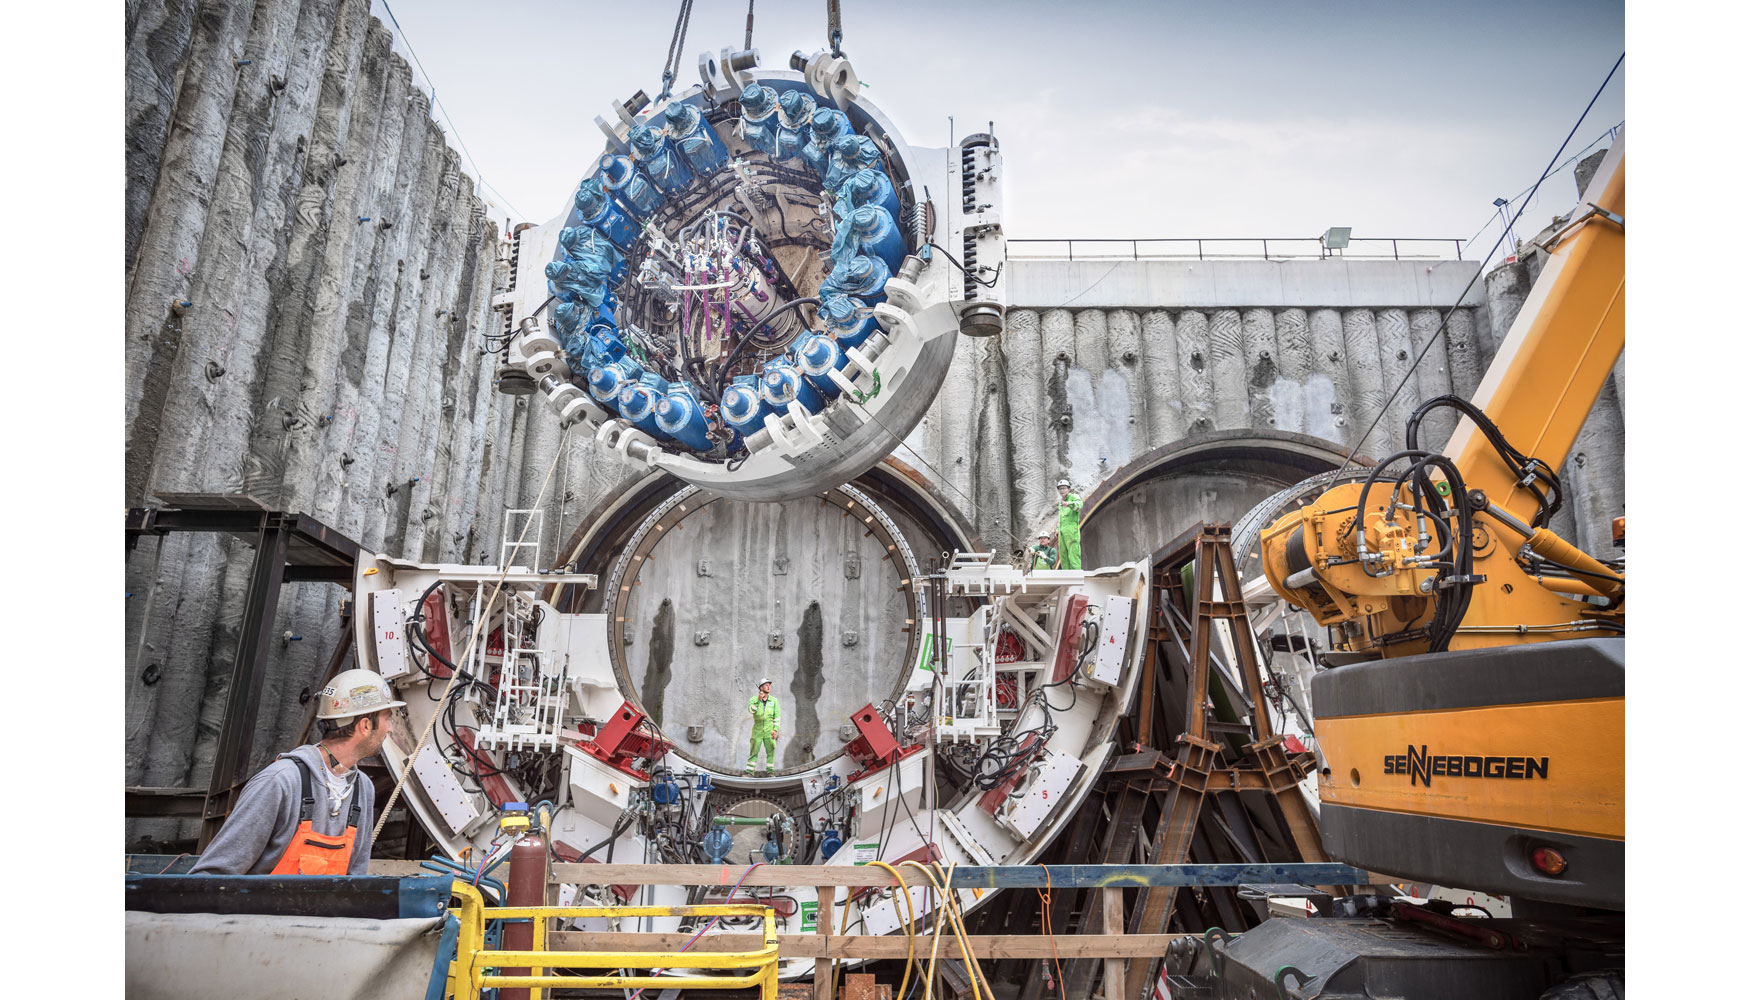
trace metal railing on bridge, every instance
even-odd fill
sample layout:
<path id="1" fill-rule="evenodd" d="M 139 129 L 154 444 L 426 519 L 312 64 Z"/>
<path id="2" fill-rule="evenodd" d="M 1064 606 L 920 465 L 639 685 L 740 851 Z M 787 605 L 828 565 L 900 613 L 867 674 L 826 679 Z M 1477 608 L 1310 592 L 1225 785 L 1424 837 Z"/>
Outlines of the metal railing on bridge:
<path id="1" fill-rule="evenodd" d="M 1135 238 L 1011 239 L 1007 241 L 1009 260 L 1068 260 L 1072 261 L 1257 259 L 1268 260 L 1326 259 L 1462 260 L 1463 239 L 1390 237 L 1349 239 L 1347 247 L 1340 249 L 1327 248 L 1320 236 L 1293 238 Z"/>

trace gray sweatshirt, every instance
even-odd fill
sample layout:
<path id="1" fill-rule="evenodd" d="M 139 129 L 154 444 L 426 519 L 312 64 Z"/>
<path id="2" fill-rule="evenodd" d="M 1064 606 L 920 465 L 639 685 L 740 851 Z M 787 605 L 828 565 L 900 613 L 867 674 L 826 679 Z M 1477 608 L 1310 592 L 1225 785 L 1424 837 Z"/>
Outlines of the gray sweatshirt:
<path id="1" fill-rule="evenodd" d="M 284 854 L 299 823 L 299 806 L 302 795 L 299 771 L 293 762 L 281 759 L 260 771 L 244 786 L 239 801 L 190 872 L 220 874 L 270 874 Z M 312 743 L 290 751 L 311 767 L 314 810 L 311 817 L 314 833 L 335 837 L 343 834 L 350 809 L 344 799 L 339 816 L 330 816 L 328 788 L 323 778 L 327 766 L 320 749 Z M 367 875 L 374 810 L 374 789 L 369 779 L 354 769 L 360 812 L 348 874 Z"/>

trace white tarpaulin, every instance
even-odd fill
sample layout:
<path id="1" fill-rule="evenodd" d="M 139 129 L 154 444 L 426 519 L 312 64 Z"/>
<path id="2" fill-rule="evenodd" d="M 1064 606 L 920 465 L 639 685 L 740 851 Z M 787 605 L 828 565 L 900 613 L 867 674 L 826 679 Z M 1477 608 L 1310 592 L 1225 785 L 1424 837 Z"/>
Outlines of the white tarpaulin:
<path id="1" fill-rule="evenodd" d="M 429 982 L 444 918 L 377 919 L 248 915 L 164 914 L 129 911 L 126 915 L 126 994 L 129 1000 L 361 1000 L 422 1000 Z"/>

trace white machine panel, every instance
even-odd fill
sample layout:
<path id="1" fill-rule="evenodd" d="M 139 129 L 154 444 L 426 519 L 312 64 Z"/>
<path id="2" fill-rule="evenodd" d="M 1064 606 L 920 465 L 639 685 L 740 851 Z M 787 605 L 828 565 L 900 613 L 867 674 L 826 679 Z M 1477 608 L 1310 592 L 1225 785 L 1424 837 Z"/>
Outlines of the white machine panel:
<path id="1" fill-rule="evenodd" d="M 436 745 L 428 745 L 415 761 L 412 769 L 422 788 L 450 829 L 455 832 L 463 831 L 480 816 L 474 796 L 463 789 Z"/>
<path id="2" fill-rule="evenodd" d="M 1129 639 L 1133 604 L 1131 599 L 1118 596 L 1108 596 L 1104 602 L 1099 643 L 1096 655 L 1089 671 L 1089 679 L 1109 687 L 1116 686 L 1119 680 Z"/>
<path id="3" fill-rule="evenodd" d="M 1017 798 L 1010 800 L 997 816 L 1000 823 L 1014 832 L 1024 840 L 1032 836 L 1052 813 L 1084 765 L 1079 758 L 1047 749 L 1042 767 L 1027 783 L 1022 794 Z"/>
<path id="4" fill-rule="evenodd" d="M 949 810 L 937 810 L 934 815 L 957 847 L 966 854 L 972 864 L 980 866 L 991 866 L 996 864 L 990 852 L 963 824 L 955 813 Z"/>
<path id="5" fill-rule="evenodd" d="M 589 803 L 582 808 L 587 816 L 616 816 L 629 805 L 631 787 L 635 779 L 589 755 L 568 746 L 563 746 L 568 762 L 568 778 L 574 804 Z"/>
<path id="6" fill-rule="evenodd" d="M 394 588 L 376 591 L 371 596 L 377 670 L 387 680 L 393 681 L 412 672 L 408 659 L 407 644 L 401 591 Z"/>
<path id="7" fill-rule="evenodd" d="M 884 769 L 861 780 L 856 786 L 860 795 L 859 806 L 860 814 L 866 817 L 883 816 L 885 808 L 904 809 L 903 805 L 894 800 L 895 793 L 902 795 L 913 812 L 921 811 L 923 804 L 925 762 L 928 754 L 927 750 L 906 758 L 899 763 L 897 789 L 891 768 Z"/>
<path id="8" fill-rule="evenodd" d="M 886 934 L 897 930 L 905 924 L 904 905 L 895 891 L 894 895 L 871 905 L 863 912 L 864 932 L 871 934 Z M 923 876 L 912 869 L 902 869 L 910 886 L 909 891 L 912 901 L 912 914 L 915 920 L 921 923 L 930 894 L 928 886 L 920 886 L 915 883 L 923 880 Z"/>

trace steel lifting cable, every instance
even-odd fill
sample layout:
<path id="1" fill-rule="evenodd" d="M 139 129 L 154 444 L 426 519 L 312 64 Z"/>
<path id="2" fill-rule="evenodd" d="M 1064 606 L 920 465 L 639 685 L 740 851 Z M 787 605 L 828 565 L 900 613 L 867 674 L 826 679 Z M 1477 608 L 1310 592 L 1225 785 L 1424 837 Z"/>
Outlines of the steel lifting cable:
<path id="1" fill-rule="evenodd" d="M 434 711 L 412 753 L 408 755 L 389 798 L 381 809 L 371 836 L 371 843 L 373 847 L 387 821 L 390 811 L 398 799 L 416 761 L 429 742 L 441 712 Z M 479 607 L 467 646 L 457 664 L 462 665 L 469 661 L 488 617 L 488 610 L 499 595 L 510 572 L 510 560 L 506 558 L 504 567 L 489 596 Z M 536 498 L 535 509 L 542 508 L 554 472 L 557 468 L 561 457 L 568 449 L 571 432 L 568 427 L 561 438 L 560 447 L 548 469 Z M 452 673 L 437 703 L 444 702 L 465 670 L 460 665 Z M 527 532 L 536 519 L 530 516 L 525 521 L 517 540 L 518 545 L 524 542 Z"/>
<path id="2" fill-rule="evenodd" d="M 843 56 L 841 45 L 843 36 L 841 20 L 840 0 L 828 0 L 828 36 L 831 47 L 831 54 L 835 59 Z"/>
<path id="3" fill-rule="evenodd" d="M 684 50 L 685 39 L 694 0 L 681 0 L 675 28 L 671 40 L 662 75 L 662 89 L 656 100 L 658 104 L 670 96 L 672 84 L 678 71 L 678 61 L 680 55 Z"/>
<path id="4" fill-rule="evenodd" d="M 754 12 L 755 0 L 749 0 L 744 46 L 744 50 L 752 50 L 753 46 Z"/>
<path id="5" fill-rule="evenodd" d="M 1483 273 L 1481 266 L 1442 318 L 1439 326 L 1424 344 L 1409 368 L 1386 399 L 1364 432 L 1359 437 L 1337 472 L 1338 477 L 1349 468 L 1362 444 L 1385 414 L 1430 349 L 1446 332 L 1450 320 Z M 1542 182 L 1550 176 L 1557 162 L 1624 60 L 1625 52 L 1616 61 L 1546 167 L 1485 258 L 1491 259 L 1514 225 L 1535 197 Z"/>

